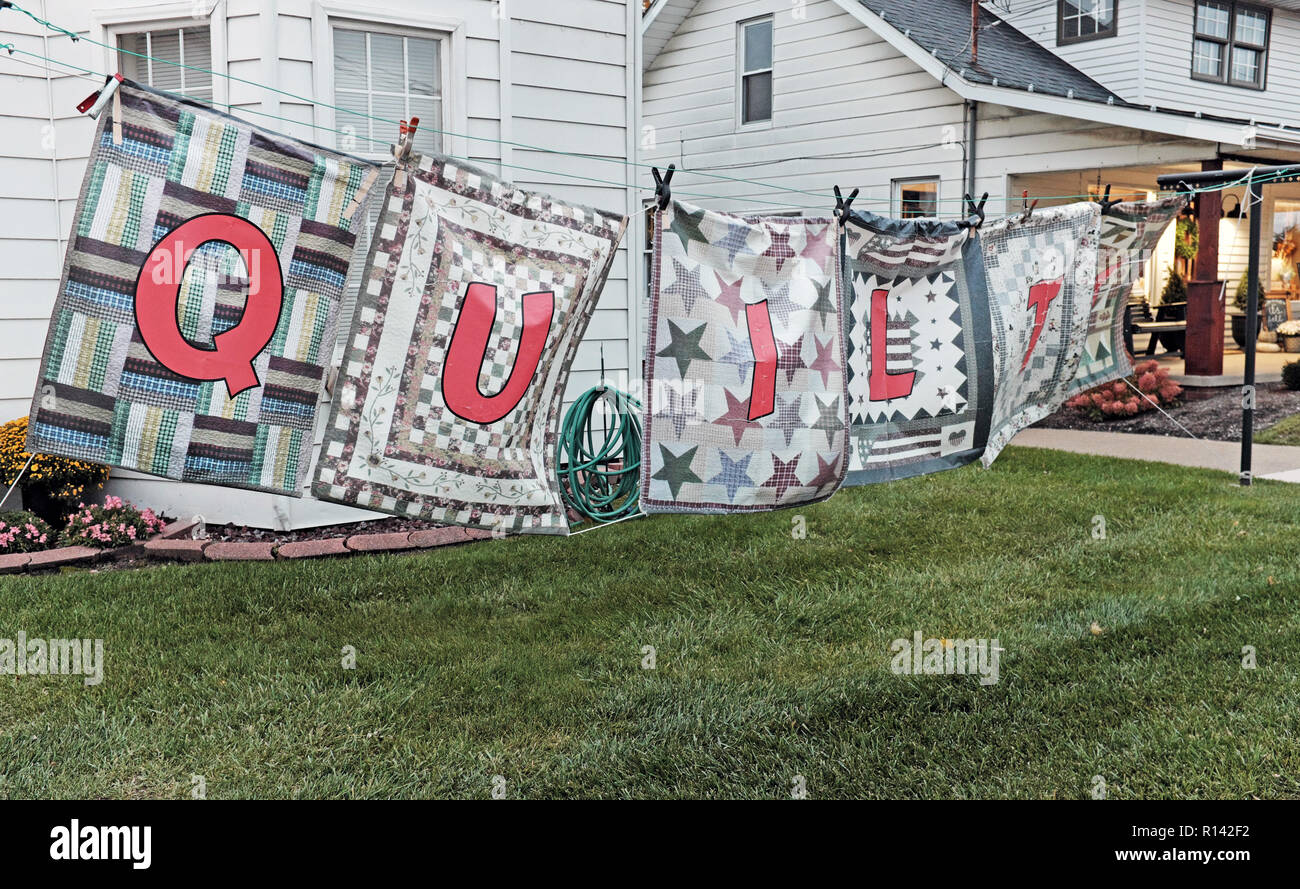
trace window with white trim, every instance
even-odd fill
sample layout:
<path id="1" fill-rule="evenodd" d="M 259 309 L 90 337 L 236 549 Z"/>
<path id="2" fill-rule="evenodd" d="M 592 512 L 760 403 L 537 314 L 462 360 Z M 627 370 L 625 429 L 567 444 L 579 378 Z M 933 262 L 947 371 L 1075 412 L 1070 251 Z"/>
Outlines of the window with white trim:
<path id="1" fill-rule="evenodd" d="M 335 128 L 346 134 L 335 136 L 339 148 L 350 153 L 391 160 L 389 145 L 397 140 L 398 125 L 386 122 L 421 118 L 412 147 L 419 153 L 437 153 L 443 151 L 444 91 L 447 41 L 435 32 L 385 28 L 371 24 L 352 25 L 336 22 L 330 27 L 333 44 L 334 105 L 343 110 L 335 111 Z M 383 184 L 391 173 L 391 165 L 369 194 L 358 229 L 356 249 L 345 288 L 340 317 L 350 319 L 356 302 L 372 233 L 382 209 Z M 349 332 L 345 323 L 339 328 L 339 356 Z"/>
<path id="2" fill-rule="evenodd" d="M 439 37 L 335 24 L 332 30 L 333 44 L 334 102 L 341 110 L 336 112 L 336 128 L 356 135 L 359 153 L 387 154 L 387 145 L 397 139 L 397 124 L 385 122 L 420 118 L 421 124 L 416 133 L 414 147 L 418 153 L 435 153 L 442 150 L 444 40 Z"/>
<path id="3" fill-rule="evenodd" d="M 938 201 L 940 181 L 938 176 L 912 179 L 896 179 L 892 181 L 892 215 L 899 219 L 930 218 L 938 216 Z"/>
<path id="4" fill-rule="evenodd" d="M 1264 89 L 1272 13 L 1267 9 L 1228 0 L 1197 0 L 1195 10 L 1191 77 L 1198 79 L 1257 89 Z"/>
<path id="5" fill-rule="evenodd" d="M 1117 0 L 1058 0 L 1058 44 L 1068 44 L 1115 36 L 1117 32 L 1116 17 Z"/>
<path id="6" fill-rule="evenodd" d="M 738 62 L 739 120 L 742 125 L 771 122 L 773 103 L 773 39 L 774 17 L 766 17 L 740 23 L 738 41 L 739 45 Z"/>
<path id="7" fill-rule="evenodd" d="M 213 75 L 207 70 L 212 67 L 210 27 L 206 24 L 193 27 L 162 28 L 117 34 L 118 68 L 127 79 L 210 104 L 213 100 Z"/>

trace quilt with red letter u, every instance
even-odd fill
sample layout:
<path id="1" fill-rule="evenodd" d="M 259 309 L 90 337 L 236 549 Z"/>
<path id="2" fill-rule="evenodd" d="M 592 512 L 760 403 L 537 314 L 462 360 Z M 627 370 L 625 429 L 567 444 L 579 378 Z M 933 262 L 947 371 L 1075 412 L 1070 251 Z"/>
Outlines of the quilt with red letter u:
<path id="1" fill-rule="evenodd" d="M 313 485 L 317 497 L 395 514 L 507 533 L 568 534 L 569 527 L 557 477 L 556 446 L 564 389 L 578 346 L 592 316 L 627 223 L 626 217 L 525 191 L 471 165 L 441 157 L 413 155 L 401 162 L 386 194 L 365 271 Z"/>
<path id="2" fill-rule="evenodd" d="M 736 217 L 674 201 L 654 218 L 655 246 L 647 362 L 647 398 L 643 428 L 641 504 L 645 512 L 725 513 L 767 510 L 825 499 L 841 485 L 846 470 L 847 418 L 837 224 L 833 220 L 784 217 Z"/>
<path id="3" fill-rule="evenodd" d="M 28 450 L 121 467 L 175 479 L 298 495 L 308 470 L 325 370 L 336 346 L 336 327 L 363 201 L 379 170 L 375 164 L 274 134 L 209 108 L 126 81 L 119 88 L 120 116 L 109 107 L 99 120 L 75 217 L 30 414 Z"/>

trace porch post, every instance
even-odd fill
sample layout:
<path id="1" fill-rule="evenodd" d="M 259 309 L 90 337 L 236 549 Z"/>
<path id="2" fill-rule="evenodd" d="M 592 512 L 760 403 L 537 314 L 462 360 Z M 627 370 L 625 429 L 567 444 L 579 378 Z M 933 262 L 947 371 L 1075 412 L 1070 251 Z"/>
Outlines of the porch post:
<path id="1" fill-rule="evenodd" d="M 1220 298 L 1219 267 L 1219 235 L 1222 201 L 1220 191 L 1205 191 L 1196 196 L 1196 210 L 1198 230 L 1198 249 L 1191 280 L 1188 285 L 1187 324 L 1185 347 L 1185 374 L 1199 376 L 1220 376 L 1223 371 L 1223 349 L 1225 314 L 1224 300 Z M 1217 171 L 1223 168 L 1223 160 L 1215 159 L 1202 162 L 1202 171 Z"/>

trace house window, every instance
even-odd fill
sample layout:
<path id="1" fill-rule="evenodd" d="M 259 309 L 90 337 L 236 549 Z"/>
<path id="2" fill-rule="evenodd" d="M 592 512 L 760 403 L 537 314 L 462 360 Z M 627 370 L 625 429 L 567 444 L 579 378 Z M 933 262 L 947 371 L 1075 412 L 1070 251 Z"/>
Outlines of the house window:
<path id="1" fill-rule="evenodd" d="M 904 219 L 934 217 L 938 215 L 939 178 L 892 180 L 892 213 L 897 218 Z"/>
<path id="2" fill-rule="evenodd" d="M 1271 12 L 1267 9 L 1225 0 L 1200 0 L 1196 3 L 1192 59 L 1192 78 L 1257 89 L 1264 89 Z"/>
<path id="3" fill-rule="evenodd" d="M 1116 7 L 1118 0 L 1058 0 L 1058 43 L 1063 44 L 1086 41 L 1113 36 L 1117 33 L 1116 18 Z"/>
<path id="4" fill-rule="evenodd" d="M 128 79 L 210 104 L 213 100 L 213 75 L 204 69 L 212 68 L 210 28 L 205 24 L 197 27 L 169 28 L 118 34 L 118 69 Z"/>
<path id="5" fill-rule="evenodd" d="M 773 96 L 773 16 L 740 23 L 739 83 L 740 105 L 740 121 L 742 125 L 770 122 L 772 118 Z"/>
<path id="6" fill-rule="evenodd" d="M 334 26 L 333 35 L 335 104 L 343 110 L 336 114 L 336 128 L 349 133 L 355 131 L 359 152 L 384 155 L 387 144 L 396 140 L 397 130 L 395 123 L 385 122 L 420 118 L 421 124 L 416 133 L 414 147 L 418 153 L 436 153 L 442 151 L 444 45 L 440 38 L 377 30 L 366 30 Z"/>

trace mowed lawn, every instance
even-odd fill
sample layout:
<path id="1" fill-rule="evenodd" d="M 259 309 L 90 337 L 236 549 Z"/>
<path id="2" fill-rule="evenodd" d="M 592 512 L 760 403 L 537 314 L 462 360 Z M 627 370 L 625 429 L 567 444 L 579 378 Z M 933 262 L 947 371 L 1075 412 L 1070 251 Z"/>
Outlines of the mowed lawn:
<path id="1" fill-rule="evenodd" d="M 14 797 L 188 797 L 194 776 L 203 776 L 208 797 L 490 797 L 495 786 L 508 797 L 790 797 L 801 775 L 809 797 L 1089 797 L 1100 775 L 1109 797 L 1300 798 L 1300 487 L 1266 482 L 1244 491 L 1226 474 L 1013 448 L 989 472 L 972 467 L 894 484 L 845 490 L 818 506 L 748 517 L 650 517 L 566 539 L 508 539 L 413 555 L 295 563 L 178 566 L 0 579 L 0 637 L 103 638 L 107 670 L 99 687 L 71 677 L 0 677 L 0 795 Z M 1000 639 L 1000 682 L 983 687 L 973 676 L 899 676 L 890 671 L 890 642 L 919 631 L 926 637 Z M 356 670 L 342 669 L 343 646 L 356 647 Z M 1243 646 L 1254 646 L 1258 667 L 1243 669 Z M 805 540 L 790 534 L 798 514 L 808 523 Z M 1106 540 L 1091 537 L 1097 515 L 1105 517 Z M 643 668 L 645 645 L 655 649 L 655 669 Z"/>

